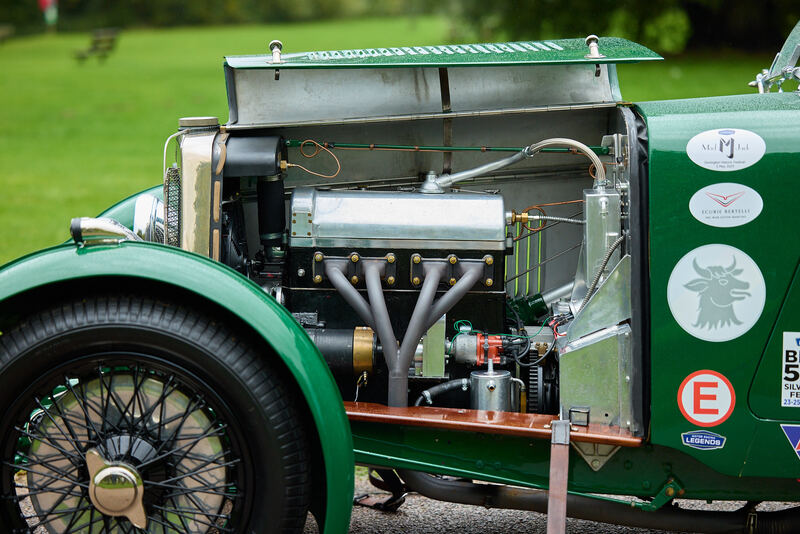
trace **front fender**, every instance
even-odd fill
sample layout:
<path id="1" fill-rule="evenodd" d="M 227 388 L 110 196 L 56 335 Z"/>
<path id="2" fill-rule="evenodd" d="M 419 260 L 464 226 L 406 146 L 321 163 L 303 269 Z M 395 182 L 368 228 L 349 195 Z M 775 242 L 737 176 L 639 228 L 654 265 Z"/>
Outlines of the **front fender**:
<path id="1" fill-rule="evenodd" d="M 123 242 L 117 245 L 94 245 L 79 247 L 67 244 L 38 252 L 15 261 L 0 268 L 0 315 L 9 315 L 9 302 L 19 302 L 19 298 L 55 284 L 78 284 L 88 292 L 92 290 L 92 280 L 112 277 L 121 278 L 120 287 L 125 287 L 124 279 L 171 285 L 194 294 L 226 310 L 252 329 L 275 351 L 291 374 L 302 392 L 315 425 L 325 467 L 326 493 L 324 533 L 346 532 L 349 524 L 353 493 L 354 463 L 352 438 L 340 395 L 329 369 L 316 347 L 290 313 L 250 280 L 224 265 L 201 256 L 159 244 L 139 242 Z"/>

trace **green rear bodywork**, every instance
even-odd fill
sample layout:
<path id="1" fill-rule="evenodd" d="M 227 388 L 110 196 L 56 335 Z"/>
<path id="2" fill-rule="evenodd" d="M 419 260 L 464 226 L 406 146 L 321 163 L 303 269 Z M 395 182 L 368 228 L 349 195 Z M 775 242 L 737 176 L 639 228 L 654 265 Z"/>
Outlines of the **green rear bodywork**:
<path id="1" fill-rule="evenodd" d="M 124 288 L 127 280 L 135 279 L 174 286 L 198 295 L 231 313 L 249 327 L 269 345 L 292 375 L 300 388 L 316 427 L 318 443 L 325 463 L 326 494 L 324 530 L 326 534 L 345 532 L 349 524 L 354 481 L 352 442 L 342 400 L 329 369 L 316 347 L 293 317 L 255 283 L 219 262 L 172 247 L 152 243 L 124 242 L 118 245 L 93 245 L 82 247 L 68 244 L 35 253 L 8 264 L 0 270 L 0 300 L 6 307 L 16 297 L 24 297 L 27 292 L 65 281 L 90 295 L 96 279 L 112 277 L 118 279 L 120 287 Z M 135 196 L 117 205 L 119 213 L 124 215 L 131 206 Z M 14 310 L 4 309 L 4 315 Z"/>
<path id="2" fill-rule="evenodd" d="M 800 422 L 800 408 L 780 407 L 781 383 L 782 331 L 800 331 L 800 283 L 798 279 L 798 259 L 800 255 L 800 236 L 795 218 L 797 177 L 800 166 L 800 95 L 794 92 L 643 103 L 636 107 L 647 123 L 649 142 L 649 241 L 651 288 L 651 406 L 650 439 L 653 444 L 680 449 L 721 473 L 736 476 L 800 477 L 800 459 L 780 428 L 779 422 Z M 689 335 L 674 321 L 666 296 L 669 277 L 678 260 L 696 247 L 717 242 L 735 247 L 749 255 L 761 269 L 766 285 L 766 303 L 756 324 L 742 336 L 727 342 L 707 342 Z M 681 433 L 697 429 L 682 416 L 677 403 L 678 386 L 691 372 L 704 369 L 719 371 L 730 380 L 737 397 L 731 418 L 709 429 L 728 438 L 723 449 L 699 450 L 681 446 Z M 693 163 L 686 154 L 687 141 L 700 132 L 721 128 L 746 129 L 757 134 L 765 140 L 766 153 L 757 163 L 747 168 L 726 172 L 710 171 Z M 763 212 L 754 220 L 736 228 L 719 228 L 702 224 L 689 213 L 689 198 L 702 187 L 721 182 L 741 183 L 757 191 L 763 199 Z"/>
<path id="3" fill-rule="evenodd" d="M 598 40 L 599 52 L 604 57 L 586 58 L 588 49 L 584 39 L 570 39 L 477 44 L 356 49 L 288 54 L 282 54 L 280 69 L 305 68 L 375 68 L 398 67 L 508 66 L 546 64 L 607 63 L 625 63 L 663 59 L 659 55 L 643 46 L 625 39 L 610 37 L 603 37 Z M 271 63 L 272 55 L 226 56 L 227 64 L 234 68 L 276 68 L 276 64 Z"/>

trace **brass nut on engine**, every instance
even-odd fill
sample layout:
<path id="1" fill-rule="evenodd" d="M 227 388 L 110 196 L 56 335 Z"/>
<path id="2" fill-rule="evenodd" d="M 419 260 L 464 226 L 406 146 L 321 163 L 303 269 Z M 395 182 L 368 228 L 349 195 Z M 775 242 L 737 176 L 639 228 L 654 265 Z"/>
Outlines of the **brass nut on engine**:
<path id="1" fill-rule="evenodd" d="M 457 282 L 456 277 L 455 279 L 454 277 L 449 279 L 449 285 L 452 286 L 456 284 Z"/>
<path id="2" fill-rule="evenodd" d="M 350 259 L 353 263 L 357 263 L 358 262 L 360 258 L 359 255 L 354 253 L 350 257 Z"/>
<path id="3" fill-rule="evenodd" d="M 419 277 L 413 277 L 412 280 L 412 284 L 415 285 L 419 285 L 421 281 Z"/>
<path id="4" fill-rule="evenodd" d="M 352 284 L 356 285 L 359 281 L 359 280 L 358 276 L 354 275 L 353 275 L 350 280 Z"/>
<path id="5" fill-rule="evenodd" d="M 315 275 L 313 278 L 313 282 L 318 284 L 322 282 L 322 276 L 320 275 Z"/>
<path id="6" fill-rule="evenodd" d="M 492 278 L 488 278 L 485 280 L 485 284 L 487 287 L 491 287 L 493 284 L 493 280 Z"/>
<path id="7" fill-rule="evenodd" d="M 314 254 L 314 259 L 316 262 L 320 262 L 323 261 L 324 257 L 322 253 L 318 252 Z"/>
<path id="8" fill-rule="evenodd" d="M 396 258 L 394 254 L 388 254 L 386 257 L 386 261 L 391 264 L 395 262 L 396 260 Z"/>
<path id="9" fill-rule="evenodd" d="M 484 262 L 485 260 L 486 265 L 492 265 L 493 263 L 493 257 L 491 256 L 486 256 Z"/>
<path id="10" fill-rule="evenodd" d="M 393 285 L 395 282 L 396 281 L 394 276 L 391 276 L 387 277 L 386 281 L 388 285 Z"/>
<path id="11" fill-rule="evenodd" d="M 415 264 L 419 264 L 421 261 L 421 256 L 417 254 L 416 254 L 412 256 L 412 262 Z"/>
<path id="12" fill-rule="evenodd" d="M 459 261 L 458 260 L 456 256 L 451 255 L 448 259 L 449 263 L 454 265 L 455 264 Z"/>

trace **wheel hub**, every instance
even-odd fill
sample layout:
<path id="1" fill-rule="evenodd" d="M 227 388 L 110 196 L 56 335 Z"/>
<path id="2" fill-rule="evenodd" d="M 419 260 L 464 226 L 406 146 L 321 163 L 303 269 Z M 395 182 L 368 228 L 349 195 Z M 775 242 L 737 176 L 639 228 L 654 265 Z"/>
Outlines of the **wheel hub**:
<path id="1" fill-rule="evenodd" d="M 94 507 L 102 513 L 110 516 L 125 517 L 137 528 L 146 529 L 147 519 L 142 498 L 144 493 L 142 479 L 135 467 L 119 462 L 107 462 L 96 449 L 89 449 L 86 454 L 86 462 L 90 477 L 89 496 Z"/>

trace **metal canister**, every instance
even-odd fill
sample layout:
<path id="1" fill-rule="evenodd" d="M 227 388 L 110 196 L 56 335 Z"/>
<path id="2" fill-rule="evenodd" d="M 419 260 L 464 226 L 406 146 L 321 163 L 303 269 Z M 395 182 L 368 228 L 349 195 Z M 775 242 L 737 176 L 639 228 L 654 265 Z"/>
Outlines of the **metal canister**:
<path id="1" fill-rule="evenodd" d="M 491 372 L 487 371 L 473 371 L 470 376 L 470 389 L 471 409 L 494 411 L 510 411 L 511 405 L 511 373 L 505 370 Z"/>

